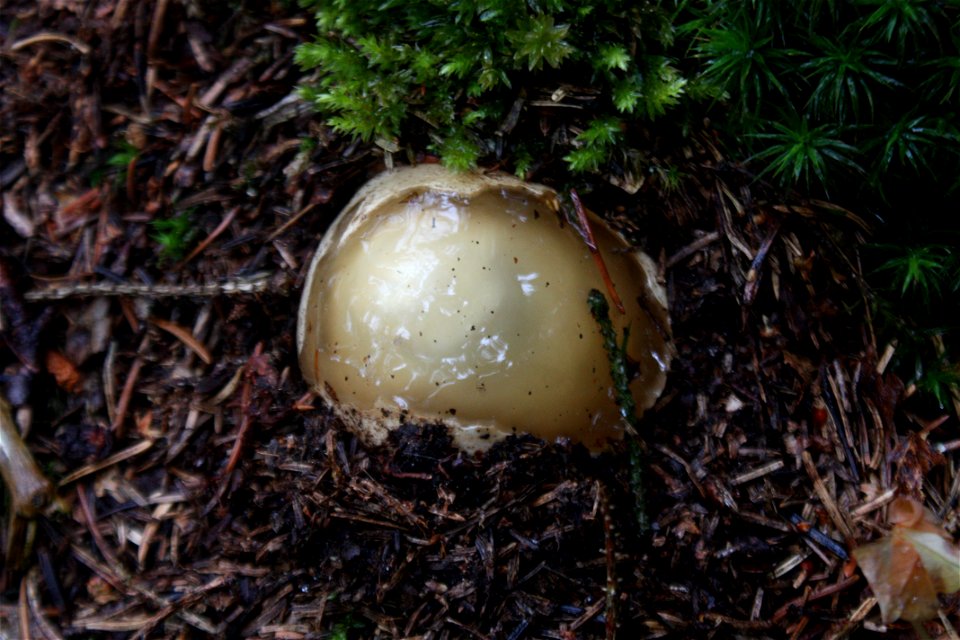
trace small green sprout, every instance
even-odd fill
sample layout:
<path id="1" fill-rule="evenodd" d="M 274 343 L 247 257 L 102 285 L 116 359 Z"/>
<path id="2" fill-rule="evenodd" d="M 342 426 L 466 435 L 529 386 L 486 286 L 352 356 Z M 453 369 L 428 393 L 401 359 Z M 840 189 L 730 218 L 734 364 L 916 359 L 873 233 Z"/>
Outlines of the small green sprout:
<path id="1" fill-rule="evenodd" d="M 929 244 L 904 246 L 890 245 L 876 245 L 892 255 L 875 271 L 888 274 L 892 285 L 902 298 L 912 294 L 918 296 L 927 304 L 948 292 L 956 283 L 950 281 L 955 272 L 957 259 L 950 247 L 940 245 Z"/>
<path id="2" fill-rule="evenodd" d="M 179 260 L 183 257 L 196 234 L 196 229 L 193 223 L 191 211 L 186 211 L 170 218 L 151 221 L 152 230 L 151 237 L 160 247 L 159 254 L 161 261 L 172 262 Z"/>

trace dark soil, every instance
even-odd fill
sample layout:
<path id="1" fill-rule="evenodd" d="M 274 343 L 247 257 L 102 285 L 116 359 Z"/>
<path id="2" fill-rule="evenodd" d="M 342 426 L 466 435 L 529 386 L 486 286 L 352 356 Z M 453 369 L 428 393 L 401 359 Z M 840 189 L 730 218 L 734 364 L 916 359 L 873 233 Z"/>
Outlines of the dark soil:
<path id="1" fill-rule="evenodd" d="M 707 129 L 679 142 L 651 138 L 650 156 L 683 168 L 684 188 L 669 191 L 652 175 L 633 196 L 599 182 L 582 195 L 588 206 L 612 218 L 660 264 L 669 294 L 677 352 L 666 393 L 642 421 L 650 531 L 637 531 L 624 451 L 592 457 L 579 446 L 514 437 L 477 459 L 458 454 L 442 430 L 401 430 L 388 448 L 366 449 L 309 393 L 297 367 L 294 335 L 299 291 L 317 239 L 358 185 L 385 167 L 381 150 L 341 140 L 295 98 L 294 47 L 313 33 L 311 17 L 279 2 L 7 0 L 0 18 L 0 357 L 2 389 L 41 469 L 56 485 L 55 503 L 33 519 L 12 515 L 1 528 L 0 637 L 511 638 L 787 638 L 916 637 L 904 622 L 885 627 L 849 551 L 884 533 L 884 507 L 899 493 L 923 500 L 956 536 L 959 481 L 955 418 L 919 403 L 883 363 L 858 275 L 856 248 L 865 233 L 856 217 L 829 204 L 779 196 L 723 157 L 721 142 Z M 267 285 L 252 293 L 212 293 L 203 287 L 239 280 Z M 958 597 L 943 601 L 947 621 L 958 627 Z M 932 637 L 957 637 L 937 621 L 925 627 Z M 550 162 L 531 178 L 553 183 Z M 411 143 L 409 157 L 429 160 Z"/>

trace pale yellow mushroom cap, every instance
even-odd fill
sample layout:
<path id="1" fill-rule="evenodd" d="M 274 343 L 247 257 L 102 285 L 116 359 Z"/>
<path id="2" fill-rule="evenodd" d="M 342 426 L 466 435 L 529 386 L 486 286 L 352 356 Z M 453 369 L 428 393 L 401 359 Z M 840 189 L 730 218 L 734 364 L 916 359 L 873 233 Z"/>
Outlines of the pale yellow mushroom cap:
<path id="1" fill-rule="evenodd" d="M 403 423 L 445 423 L 459 448 L 472 452 L 512 433 L 528 433 L 549 441 L 565 436 L 596 451 L 622 436 L 623 423 L 614 396 L 607 354 L 586 300 L 591 289 L 608 291 L 583 239 L 572 225 L 562 220 L 555 191 L 503 175 L 455 174 L 433 164 L 384 172 L 363 187 L 326 232 L 309 271 L 300 305 L 297 337 L 300 363 L 306 380 L 366 443 L 382 444 L 390 431 Z M 650 258 L 631 248 L 599 218 L 589 213 L 591 226 L 627 314 L 611 309 L 611 318 L 619 335 L 629 325 L 628 355 L 638 363 L 639 374 L 630 385 L 640 411 L 651 407 L 663 389 L 671 352 L 666 297 Z"/>

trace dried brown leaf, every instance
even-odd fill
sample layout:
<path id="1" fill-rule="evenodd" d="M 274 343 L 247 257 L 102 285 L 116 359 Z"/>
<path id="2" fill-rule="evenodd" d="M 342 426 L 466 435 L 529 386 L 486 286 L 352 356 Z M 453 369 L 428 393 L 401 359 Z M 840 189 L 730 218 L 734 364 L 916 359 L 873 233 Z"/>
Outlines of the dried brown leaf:
<path id="1" fill-rule="evenodd" d="M 930 472 L 934 468 L 945 464 L 945 457 L 933 448 L 927 438 L 918 432 L 911 432 L 897 447 L 893 454 L 893 458 L 896 469 L 896 482 L 901 491 L 909 495 L 916 496 L 921 495 L 923 485 Z"/>
<path id="2" fill-rule="evenodd" d="M 81 380 L 81 375 L 72 361 L 61 353 L 52 350 L 47 352 L 46 357 L 46 367 L 49 373 L 53 375 L 58 385 L 67 391 L 72 393 L 80 386 Z"/>
<path id="3" fill-rule="evenodd" d="M 899 497 L 890 504 L 889 521 L 894 525 L 890 534 L 879 540 L 855 549 L 853 554 L 880 604 L 883 621 L 888 624 L 898 619 L 921 621 L 937 618 L 938 604 L 937 593 L 952 593 L 960 590 L 960 549 L 938 523 L 931 512 L 910 498 Z"/>

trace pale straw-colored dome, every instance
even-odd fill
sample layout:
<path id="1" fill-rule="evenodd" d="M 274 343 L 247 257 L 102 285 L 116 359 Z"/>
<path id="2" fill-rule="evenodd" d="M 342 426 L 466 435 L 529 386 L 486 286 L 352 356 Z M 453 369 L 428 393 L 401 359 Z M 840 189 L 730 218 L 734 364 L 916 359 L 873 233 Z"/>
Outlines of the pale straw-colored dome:
<path id="1" fill-rule="evenodd" d="M 614 397 L 607 355 L 586 301 L 591 288 L 607 292 L 600 274 L 579 232 L 558 213 L 557 193 L 545 186 L 525 183 L 507 175 L 456 174 L 433 164 L 384 172 L 362 188 L 326 232 L 312 263 L 302 297 L 297 335 L 300 363 L 306 380 L 365 442 L 378 446 L 402 422 L 446 424 L 459 447 L 472 452 L 510 434 L 526 432 L 547 440 L 567 437 L 596 451 L 622 436 L 623 423 Z M 618 335 L 629 325 L 628 354 L 639 366 L 631 386 L 639 411 L 651 407 L 663 389 L 671 352 L 666 297 L 650 258 L 631 248 L 592 212 L 589 222 L 627 314 L 610 311 Z"/>

